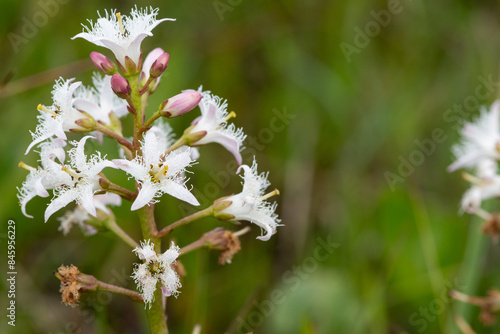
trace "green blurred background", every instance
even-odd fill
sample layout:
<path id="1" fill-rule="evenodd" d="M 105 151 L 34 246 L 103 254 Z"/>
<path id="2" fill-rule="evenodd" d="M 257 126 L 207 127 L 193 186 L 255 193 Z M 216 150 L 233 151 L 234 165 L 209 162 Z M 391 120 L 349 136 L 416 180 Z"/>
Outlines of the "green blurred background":
<path id="1" fill-rule="evenodd" d="M 149 5 L 160 8 L 160 17 L 174 17 L 178 21 L 162 23 L 143 44 L 144 53 L 158 46 L 171 54 L 169 65 L 158 91 L 149 100 L 153 107 L 183 89 L 201 86 L 229 100 L 229 109 L 238 112 L 234 123 L 255 139 L 246 142 L 245 163 L 250 163 L 255 153 L 261 171 L 269 170 L 272 186 L 281 189 L 278 210 L 285 226 L 267 243 L 255 239 L 260 233 L 256 226 L 241 239 L 242 249 L 230 265 L 218 266 L 216 253 L 204 250 L 181 257 L 186 273 L 179 298 L 168 298 L 169 327 L 172 333 L 190 333 L 196 324 L 202 325 L 202 333 L 413 333 L 458 333 L 452 314 L 461 314 L 478 333 L 497 333 L 500 326 L 484 327 L 478 320 L 479 309 L 450 301 L 446 294 L 450 288 L 482 296 L 492 287 L 500 288 L 499 249 L 489 239 L 481 236 L 479 219 L 458 215 L 458 202 L 467 185 L 458 173 L 448 174 L 445 167 L 452 162 L 450 148 L 457 140 L 457 108 L 470 102 L 461 114 L 469 120 L 477 114 L 477 103 L 488 105 L 499 96 L 499 6 L 496 1 L 331 1 L 242 1 L 138 1 L 138 7 Z M 84 296 L 80 308 L 73 309 L 60 304 L 59 283 L 52 273 L 60 264 L 72 264 L 104 281 L 135 287 L 129 276 L 137 259 L 128 247 L 107 233 L 85 238 L 77 227 L 65 238 L 58 230 L 56 214 L 44 225 L 43 212 L 49 199 L 35 198 L 27 206 L 34 219 L 25 218 L 20 211 L 15 194 L 27 173 L 16 166 L 20 160 L 36 166 L 36 154 L 23 155 L 36 125 L 37 103 L 51 104 L 50 93 L 54 79 L 75 77 L 90 85 L 92 64 L 87 55 L 92 51 L 108 52 L 81 39 L 70 41 L 87 19 L 97 19 L 96 10 L 115 8 L 127 14 L 135 2 L 102 0 L 27 1 L 3 0 L 0 5 L 0 79 L 12 77 L 2 88 L 0 99 L 1 150 L 0 161 L 2 270 L 5 274 L 7 219 L 16 221 L 17 271 L 16 328 L 8 327 L 5 315 L 0 322 L 1 333 L 147 333 L 144 308 L 121 296 L 91 294 Z M 210 188 L 214 178 L 231 165 L 232 155 L 216 145 L 201 148 L 201 157 L 190 180 L 205 207 L 209 200 L 240 191 L 240 177 L 233 176 L 228 186 Z M 220 225 L 234 230 L 240 227 L 206 218 L 172 234 L 181 247 L 197 239 L 203 233 Z M 182 217 L 178 202 L 165 196 L 157 207 L 157 218 L 161 227 Z M 139 240 L 140 228 L 126 203 L 116 214 L 122 227 Z M 171 122 L 178 135 L 199 112 L 194 111 Z M 7 307 L 6 282 L 2 277 L 0 303 L 3 311 Z M 56 3 L 45 23 L 40 16 L 46 3 Z M 316 250 L 326 241 L 335 244 L 330 253 Z M 104 141 L 110 157 L 115 157 L 112 141 Z M 292 115 L 282 123 L 276 120 L 279 113 Z M 32 22 L 38 22 L 34 32 L 25 29 Z M 483 96 L 474 99 L 478 85 Z M 126 179 L 120 172 L 114 178 Z"/>

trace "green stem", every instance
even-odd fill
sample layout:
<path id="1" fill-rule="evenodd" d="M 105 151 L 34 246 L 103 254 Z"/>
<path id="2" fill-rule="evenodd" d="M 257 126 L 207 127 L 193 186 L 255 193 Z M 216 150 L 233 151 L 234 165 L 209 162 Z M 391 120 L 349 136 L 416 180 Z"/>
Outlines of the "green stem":
<path id="1" fill-rule="evenodd" d="M 139 73 L 129 77 L 128 80 L 131 87 L 131 97 L 132 103 L 135 108 L 136 112 L 134 116 L 134 127 L 133 152 L 134 156 L 142 155 L 140 148 L 140 142 L 142 138 L 146 102 L 148 94 L 141 96 L 139 78 Z M 166 316 L 162 301 L 162 295 L 161 282 L 158 282 L 154 295 L 154 300 L 151 304 L 151 308 L 146 308 L 147 316 L 149 324 L 152 334 L 168 334 L 168 330 L 166 320 Z M 161 253 L 161 240 L 156 236 L 158 232 L 154 217 L 154 204 L 144 206 L 144 207 L 138 210 L 138 214 L 140 221 L 142 233 L 145 240 L 149 239 L 154 245 L 154 249 L 156 253 Z"/>
<path id="2" fill-rule="evenodd" d="M 180 140 L 178 140 L 166 150 L 163 156 L 169 155 L 168 154 L 176 149 L 177 149 L 187 144 L 187 142 L 185 136 L 185 135 L 182 136 L 178 139 Z"/>
<path id="3" fill-rule="evenodd" d="M 158 285 L 154 294 L 154 300 L 151 304 L 151 308 L 146 308 L 147 316 L 152 334 L 168 334 L 168 330 L 166 322 L 166 317 L 162 302 L 162 298 L 161 282 L 158 282 Z M 154 206 L 152 203 L 151 205 L 147 205 L 137 211 L 140 220 L 143 237 L 145 240 L 149 239 L 154 245 L 155 253 L 161 253 L 161 240 L 156 236 L 158 232 L 154 218 Z"/>
<path id="4" fill-rule="evenodd" d="M 137 194 L 127 189 L 113 183 L 110 183 L 106 189 L 109 192 L 117 194 L 121 196 L 121 197 L 130 201 L 132 201 L 136 198 Z"/>
<path id="5" fill-rule="evenodd" d="M 470 295 L 476 295 L 480 281 L 481 274 L 484 264 L 489 238 L 482 233 L 479 226 L 475 222 L 479 220 L 477 217 L 472 217 L 467 236 L 467 240 L 464 253 L 464 258 L 461 265 L 460 272 L 458 276 L 458 281 L 461 286 L 455 288 L 461 292 Z M 470 304 L 460 303 L 454 309 L 454 313 L 463 317 L 463 318 L 467 323 L 471 322 L 473 312 L 473 308 Z M 457 329 L 454 323 L 453 318 L 450 313 L 445 331 L 442 333 L 461 333 Z"/>
<path id="6" fill-rule="evenodd" d="M 131 88 L 131 94 L 129 104 L 133 104 L 130 106 L 135 109 L 136 113 L 134 115 L 134 125 L 133 151 L 134 155 L 137 155 L 142 137 L 141 132 L 143 120 L 143 116 L 142 99 L 140 94 L 139 83 L 139 74 L 135 74 L 130 76 L 127 78 Z"/>
<path id="7" fill-rule="evenodd" d="M 161 242 L 157 236 L 157 232 L 158 233 L 154 217 L 154 204 L 150 205 L 146 205 L 140 209 L 138 211 L 139 218 L 140 220 L 143 237 L 146 240 L 150 239 L 155 245 L 155 249 L 156 253 L 161 253 Z"/>
<path id="8" fill-rule="evenodd" d="M 165 236 L 171 232 L 176 228 L 196 220 L 198 220 L 202 218 L 207 217 L 212 215 L 214 210 L 212 206 L 209 207 L 184 218 L 183 218 L 167 226 L 157 233 L 156 237 L 161 238 Z"/>
<path id="9" fill-rule="evenodd" d="M 160 112 L 161 111 L 157 111 L 145 122 L 144 127 L 146 129 L 150 127 L 153 123 L 155 121 L 162 116 Z"/>
<path id="10" fill-rule="evenodd" d="M 108 219 L 104 220 L 103 225 L 109 230 L 114 233 L 122 240 L 133 248 L 138 248 L 139 244 L 132 238 L 122 229 L 120 227 L 116 222 L 115 220 L 110 218 L 111 219 Z"/>
<path id="11" fill-rule="evenodd" d="M 124 295 L 137 302 L 141 302 L 143 301 L 142 296 L 138 292 L 127 289 L 113 285 L 99 281 L 97 281 L 97 289 L 108 291 L 113 293 L 120 294 Z"/>
<path id="12" fill-rule="evenodd" d="M 158 282 L 156 290 L 154 294 L 154 300 L 151 304 L 151 309 L 146 308 L 148 321 L 150 326 L 151 332 L 153 334 L 168 334 L 168 329 L 166 321 L 166 315 L 164 310 L 162 301 L 163 299 L 161 287 L 161 282 Z"/>
<path id="13" fill-rule="evenodd" d="M 95 124 L 95 125 L 94 129 L 116 140 L 123 146 L 129 149 L 133 148 L 131 143 L 128 141 L 122 136 L 116 133 L 99 122 L 101 122 L 100 121 Z"/>
<path id="14" fill-rule="evenodd" d="M 179 250 L 179 254 L 182 255 L 183 255 L 190 252 L 200 248 L 202 248 L 206 246 L 206 240 L 202 237 L 194 242 L 186 246 L 185 246 Z"/>

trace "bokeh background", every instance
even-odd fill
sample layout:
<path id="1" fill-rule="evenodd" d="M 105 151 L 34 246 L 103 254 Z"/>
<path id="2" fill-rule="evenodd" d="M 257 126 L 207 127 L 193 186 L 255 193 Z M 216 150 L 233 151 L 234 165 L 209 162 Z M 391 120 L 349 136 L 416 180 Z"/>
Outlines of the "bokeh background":
<path id="1" fill-rule="evenodd" d="M 168 298 L 169 327 L 172 333 L 190 333 L 198 323 L 204 333 L 459 333 L 452 317 L 458 313 L 479 333 L 497 333 L 500 326 L 485 327 L 478 321 L 478 308 L 451 301 L 447 295 L 450 288 L 481 296 L 494 287 L 500 288 L 499 248 L 480 232 L 481 220 L 458 214 L 458 202 L 467 185 L 458 174 L 445 172 L 452 159 L 450 148 L 457 140 L 458 119 L 474 119 L 479 105 L 490 105 L 499 95 L 500 7 L 496 1 L 305 1 L 187 0 L 183 1 L 137 1 L 138 6 L 160 7 L 160 17 L 174 17 L 178 21 L 162 23 L 142 45 L 145 52 L 159 46 L 172 55 L 159 89 L 149 100 L 152 107 L 183 89 L 201 86 L 229 100 L 229 109 L 238 112 L 235 121 L 251 138 L 243 155 L 247 164 L 255 153 L 261 171 L 269 170 L 271 184 L 281 190 L 278 209 L 284 225 L 268 243 L 255 239 L 260 233 L 257 227 L 241 238 L 242 248 L 230 265 L 217 265 L 217 254 L 204 249 L 180 258 L 187 272 L 179 298 Z M 0 7 L 0 99 L 1 269 L 1 314 L 6 313 L 6 238 L 8 218 L 16 221 L 17 327 L 8 327 L 5 315 L 0 321 L 1 333 L 148 333 L 144 309 L 123 297 L 95 293 L 84 296 L 80 308 L 72 309 L 61 304 L 58 281 L 51 273 L 62 264 L 72 264 L 104 281 L 135 288 L 129 276 L 137 259 L 128 247 L 107 233 L 85 238 L 77 227 L 66 238 L 58 230 L 57 214 L 43 224 L 43 211 L 49 199 L 36 198 L 27 206 L 34 219 L 23 217 L 15 195 L 27 172 L 17 167 L 19 160 L 36 166 L 36 154 L 23 155 L 36 124 L 37 104 L 49 104 L 54 79 L 75 77 L 89 85 L 93 66 L 87 55 L 94 50 L 109 54 L 82 39 L 70 41 L 88 18 L 97 19 L 96 10 L 115 8 L 127 14 L 135 2 L 103 0 L 2 0 Z M 213 187 L 215 175 L 228 175 L 233 157 L 217 145 L 202 147 L 200 161 L 190 179 L 202 203 L 239 191 L 240 179 L 235 174 L 224 187 Z M 206 218 L 172 234 L 181 247 L 219 225 L 234 230 L 243 227 Z M 157 221 L 163 226 L 183 216 L 177 201 L 165 196 L 157 207 Z M 115 212 L 122 227 L 139 240 L 141 230 L 126 204 Z M 194 118 L 197 110 L 171 122 L 178 135 Z M 104 147 L 114 158 L 113 143 L 105 140 Z"/>

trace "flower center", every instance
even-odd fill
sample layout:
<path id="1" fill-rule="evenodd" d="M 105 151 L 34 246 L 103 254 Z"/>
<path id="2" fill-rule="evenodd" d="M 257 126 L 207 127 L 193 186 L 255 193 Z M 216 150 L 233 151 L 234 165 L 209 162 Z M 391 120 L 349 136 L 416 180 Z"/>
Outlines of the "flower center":
<path id="1" fill-rule="evenodd" d="M 153 182 L 158 183 L 162 180 L 164 176 L 166 176 L 168 169 L 168 165 L 164 165 L 163 163 L 159 163 L 157 166 L 157 168 L 152 164 L 150 165 L 150 169 L 149 173 Z M 155 169 L 157 170 L 155 173 Z"/>
<path id="2" fill-rule="evenodd" d="M 74 181 L 76 180 L 77 181 L 73 184 L 76 186 L 80 180 L 81 181 L 84 178 L 78 174 L 82 173 L 78 170 L 74 170 L 74 171 L 66 166 L 63 166 L 61 170 L 67 173 L 71 176 L 71 180 Z"/>
<path id="3" fill-rule="evenodd" d="M 148 270 L 151 274 L 154 278 L 155 277 L 164 273 L 165 271 L 165 269 L 162 264 L 156 261 L 150 260 L 148 264 Z"/>

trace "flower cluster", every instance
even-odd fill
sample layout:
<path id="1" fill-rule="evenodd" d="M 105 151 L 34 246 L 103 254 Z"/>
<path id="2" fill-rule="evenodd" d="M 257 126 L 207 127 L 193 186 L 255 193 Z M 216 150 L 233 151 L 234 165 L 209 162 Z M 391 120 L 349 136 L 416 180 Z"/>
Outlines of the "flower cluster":
<path id="1" fill-rule="evenodd" d="M 161 288 L 163 296 L 178 295 L 181 284 L 178 276 L 172 267 L 179 255 L 179 247 L 172 243 L 170 248 L 163 253 L 158 255 L 154 249 L 154 245 L 148 240 L 141 243 L 141 247 L 138 247 L 133 250 L 137 255 L 144 262 L 136 265 L 132 277 L 137 285 L 142 294 L 145 303 L 151 305 L 154 299 L 154 293 L 159 282 L 161 284 Z"/>
<path id="2" fill-rule="evenodd" d="M 145 37 L 152 36 L 152 31 L 159 23 L 174 19 L 157 19 L 158 9 L 136 9 L 129 16 L 107 10 L 104 16 L 84 27 L 84 31 L 72 38 L 82 38 L 98 46 L 109 49 L 115 57 L 114 61 L 99 52 L 92 52 L 89 56 L 100 72 L 93 74 L 91 87 L 73 79 L 58 79 L 53 87 L 51 104 L 38 105 L 38 124 L 25 154 L 34 151 L 39 154 L 38 167 L 33 167 L 23 162 L 18 165 L 30 171 L 18 193 L 22 213 L 28 218 L 27 205 L 35 196 L 48 197 L 52 191 L 52 198 L 45 211 L 45 223 L 56 212 L 74 202 L 76 206 L 57 219 L 61 222 L 59 229 L 66 235 L 76 223 L 87 236 L 102 231 L 110 231 L 133 248 L 143 263 L 136 265 L 133 276 L 143 297 L 138 299 L 132 292 L 127 294 L 152 306 L 158 298 L 157 285 L 161 285 L 163 296 L 178 295 L 181 284 L 173 264 L 180 255 L 179 247 L 173 245 L 161 254 L 161 239 L 176 228 L 192 221 L 210 216 L 223 221 L 248 221 L 260 227 L 263 232 L 258 239 L 269 240 L 281 223 L 275 211 L 278 204 L 268 202 L 268 198 L 279 193 L 277 190 L 263 194 L 270 184 L 267 173 L 258 173 L 255 157 L 252 166 L 243 165 L 241 152 L 246 135 L 229 120 L 237 115 L 234 111 L 228 111 L 228 102 L 208 91 L 188 89 L 165 100 L 152 112 L 147 111 L 148 96 L 156 92 L 162 76 L 167 67 L 170 55 L 160 48 L 156 48 L 143 59 L 141 44 Z M 201 205 L 191 191 L 193 187 L 186 176 L 199 157 L 199 147 L 216 142 L 233 155 L 243 173 L 243 188 L 241 193 L 217 199 L 211 206 L 171 224 L 159 231 L 154 220 L 154 206 L 165 194 L 195 206 Z M 122 206 L 122 200 L 131 202 L 130 211 L 137 211 L 143 233 L 141 246 L 118 225 L 110 206 Z M 196 241 L 182 249 L 183 253 L 201 247 L 226 251 L 221 263 L 229 263 L 234 254 L 240 249 L 239 234 L 218 230 L 217 235 L 231 236 L 208 242 Z M 186 114 L 198 106 L 200 113 L 177 139 L 167 120 Z M 114 183 L 108 177 L 112 173 L 127 173 L 135 182 L 134 190 Z M 116 150 L 103 154 L 104 137 L 116 141 Z M 133 129 L 124 129 L 121 120 L 128 117 L 133 121 Z M 123 294 L 124 288 L 112 288 L 101 281 L 100 285 Z M 76 134 L 85 134 L 78 140 L 69 140 Z M 84 153 L 90 145 L 94 154 Z"/>
<path id="3" fill-rule="evenodd" d="M 490 216 L 481 207 L 482 201 L 488 199 L 500 196 L 500 175 L 497 174 L 498 166 L 498 160 L 500 160 L 500 100 L 493 104 L 489 110 L 482 109 L 479 118 L 473 123 L 466 123 L 461 131 L 462 137 L 461 143 L 453 147 L 453 152 L 456 157 L 456 161 L 447 170 L 454 171 L 460 168 L 469 168 L 473 173 L 462 173 L 463 177 L 472 184 L 470 189 L 466 191 L 462 199 L 461 205 L 461 209 L 469 213 L 473 213 L 487 218 Z"/>

